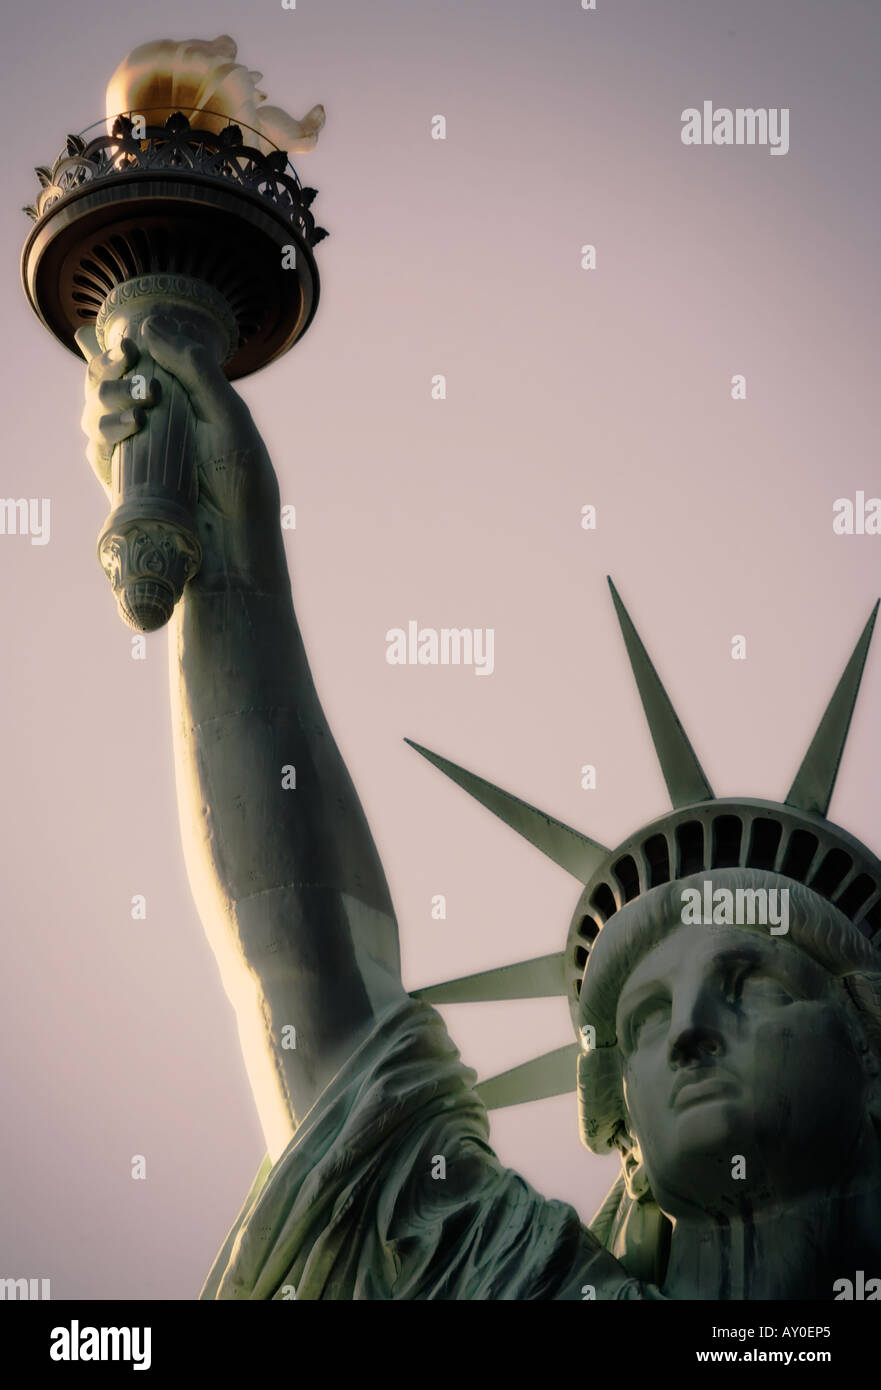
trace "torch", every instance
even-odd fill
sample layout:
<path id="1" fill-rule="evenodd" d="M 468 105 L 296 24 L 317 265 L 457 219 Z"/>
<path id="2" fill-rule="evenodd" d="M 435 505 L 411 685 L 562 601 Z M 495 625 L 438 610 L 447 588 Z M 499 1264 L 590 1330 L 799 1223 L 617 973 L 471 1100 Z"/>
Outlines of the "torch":
<path id="1" fill-rule="evenodd" d="M 25 209 L 34 222 L 22 255 L 22 282 L 33 310 L 58 341 L 80 357 L 74 334 L 91 323 L 102 351 L 118 345 L 123 336 L 139 341 L 140 355 L 132 385 L 133 405 L 147 380 L 157 380 L 161 391 L 148 428 L 114 446 L 111 463 L 112 509 L 98 538 L 98 556 L 125 622 L 141 632 L 163 627 L 202 558 L 194 520 L 198 488 L 193 449 L 195 419 L 187 395 L 175 379 L 150 358 L 138 337 L 145 318 L 158 312 L 202 344 L 231 381 L 250 374 L 285 353 L 305 333 L 317 310 L 319 282 L 312 249 L 326 234 L 309 211 L 316 190 L 303 187 L 287 155 L 312 148 L 325 116 L 320 105 L 298 122 L 276 107 L 259 106 L 266 96 L 255 89 L 259 75 L 234 62 L 237 45 L 226 35 L 212 42 L 163 40 L 140 46 L 122 62 L 107 90 L 107 127 L 92 138 L 73 134 L 53 166 L 36 169 L 42 188 L 34 205 Z"/>

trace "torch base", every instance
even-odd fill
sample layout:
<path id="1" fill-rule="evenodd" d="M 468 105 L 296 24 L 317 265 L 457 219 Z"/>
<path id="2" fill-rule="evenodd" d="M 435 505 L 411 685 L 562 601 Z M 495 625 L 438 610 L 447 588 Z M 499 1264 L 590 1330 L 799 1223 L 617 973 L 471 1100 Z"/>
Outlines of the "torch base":
<path id="1" fill-rule="evenodd" d="M 121 506 L 109 517 L 98 540 L 98 555 L 115 597 L 121 617 L 128 626 L 140 632 L 153 632 L 168 622 L 185 585 L 198 571 L 202 557 L 201 546 L 192 527 L 192 517 L 181 508 L 158 507 L 154 516 L 145 516 L 139 505 L 136 513 L 131 507 Z"/>

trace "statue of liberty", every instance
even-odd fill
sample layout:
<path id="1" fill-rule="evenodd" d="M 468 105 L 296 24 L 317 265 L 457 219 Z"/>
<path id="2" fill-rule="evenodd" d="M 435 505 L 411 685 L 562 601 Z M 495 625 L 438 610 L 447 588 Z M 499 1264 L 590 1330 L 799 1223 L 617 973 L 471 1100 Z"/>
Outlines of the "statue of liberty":
<path id="1" fill-rule="evenodd" d="M 611 595 L 673 809 L 610 849 L 433 752 L 412 746 L 582 885 L 564 950 L 411 993 L 402 979 L 395 912 L 370 831 L 316 694 L 297 621 L 282 539 L 279 488 L 265 445 L 231 381 L 279 357 L 307 329 L 318 299 L 313 247 L 324 235 L 286 153 L 313 147 L 325 115 L 316 105 L 299 121 L 266 101 L 228 34 L 213 40 L 156 40 L 129 53 L 107 87 L 107 134 L 70 137 L 52 168 L 43 167 L 21 270 L 27 297 L 47 329 L 88 360 L 84 425 L 90 462 L 113 505 L 98 552 L 126 622 L 145 632 L 170 621 L 172 715 L 180 825 L 191 888 L 232 1007 L 268 1153 L 202 1288 L 203 1299 L 394 1300 L 781 1299 L 881 1298 L 881 861 L 827 816 L 878 608 L 870 616 L 783 802 L 716 797 L 616 589 Z M 501 1165 L 489 1143 L 488 1109 L 574 1091 L 585 1148 L 620 1156 L 621 1174 L 590 1224 Z M 481 1083 L 459 1057 L 436 1003 L 565 996 L 577 1041 Z"/>
<path id="2" fill-rule="evenodd" d="M 269 1152 L 204 1284 L 204 1299 L 832 1299 L 862 1269 L 869 1297 L 881 1298 L 881 959 L 881 862 L 826 817 L 876 614 L 872 613 L 783 803 L 716 798 L 621 599 L 611 594 L 674 809 L 611 850 L 435 754 L 419 751 L 584 885 L 564 952 L 411 994 L 402 981 L 394 910 L 368 826 L 319 704 L 296 619 L 283 546 L 276 475 L 249 412 L 210 354 L 158 314 L 142 325 L 142 346 L 186 391 L 196 419 L 197 525 L 203 560 L 171 619 L 172 703 L 180 823 L 192 890 L 231 1003 Z M 487 1107 L 577 1090 L 580 1133 L 589 1151 L 620 1154 L 621 1176 L 590 1225 L 501 1165 L 488 1144 Z M 577 1042 L 477 1087 L 433 1005 L 438 1002 L 565 994 Z M 155 391 L 133 409 L 129 383 L 141 346 L 130 338 L 104 353 L 88 327 L 77 338 L 89 362 L 85 416 L 91 465 L 107 490 L 113 446 L 149 427 Z M 786 919 L 759 909 L 786 894 Z M 708 903 L 709 917 L 685 908 Z"/>

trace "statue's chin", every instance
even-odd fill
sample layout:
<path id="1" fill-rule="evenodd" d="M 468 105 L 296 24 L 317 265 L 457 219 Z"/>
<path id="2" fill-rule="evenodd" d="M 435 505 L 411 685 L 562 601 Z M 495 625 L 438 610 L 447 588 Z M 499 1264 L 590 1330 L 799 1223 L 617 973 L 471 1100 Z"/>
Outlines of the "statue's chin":
<path id="1" fill-rule="evenodd" d="M 736 1212 L 760 1190 L 768 1195 L 768 1172 L 759 1175 L 750 1159 L 755 1152 L 753 1114 L 746 1114 L 739 1098 L 726 1095 L 686 1102 L 669 1117 L 663 1145 L 655 1150 L 654 1162 L 647 1162 L 649 1180 L 657 1202 L 668 1215 L 682 1219 L 694 1218 L 703 1213 Z"/>

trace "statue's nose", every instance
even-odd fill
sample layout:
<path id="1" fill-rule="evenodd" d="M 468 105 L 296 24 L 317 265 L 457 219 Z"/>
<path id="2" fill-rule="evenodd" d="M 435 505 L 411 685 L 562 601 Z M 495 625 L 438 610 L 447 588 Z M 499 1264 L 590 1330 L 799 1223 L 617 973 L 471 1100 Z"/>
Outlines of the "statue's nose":
<path id="1" fill-rule="evenodd" d="M 669 1057 L 671 1064 L 678 1066 L 707 1057 L 721 1056 L 724 1050 L 722 1035 L 718 1030 L 706 1024 L 692 1024 L 679 1031 L 673 1038 L 670 1045 Z"/>

